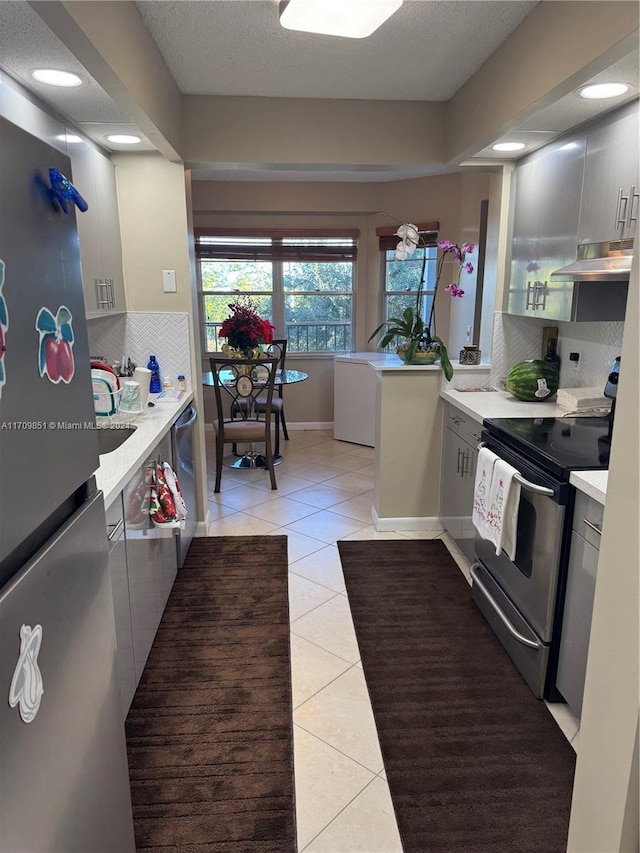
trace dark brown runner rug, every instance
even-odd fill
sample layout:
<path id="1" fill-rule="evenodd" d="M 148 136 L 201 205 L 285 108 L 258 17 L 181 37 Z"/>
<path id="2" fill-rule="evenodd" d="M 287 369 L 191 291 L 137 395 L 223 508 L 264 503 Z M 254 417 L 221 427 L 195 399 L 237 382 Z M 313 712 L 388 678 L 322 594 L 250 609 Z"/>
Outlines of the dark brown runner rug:
<path id="1" fill-rule="evenodd" d="M 472 601 L 470 588 L 442 542 L 422 540 L 403 541 L 338 541 L 347 590 L 391 792 L 405 853 L 454 853 L 530 851 L 549 853 L 566 850 L 575 754 L 542 702 L 535 698 Z"/>
<path id="2" fill-rule="evenodd" d="M 175 582 L 126 723 L 128 751 L 137 850 L 167 853 L 288 853 L 296 850 L 290 674 L 287 541 L 285 536 L 194 538 L 186 561 Z"/>

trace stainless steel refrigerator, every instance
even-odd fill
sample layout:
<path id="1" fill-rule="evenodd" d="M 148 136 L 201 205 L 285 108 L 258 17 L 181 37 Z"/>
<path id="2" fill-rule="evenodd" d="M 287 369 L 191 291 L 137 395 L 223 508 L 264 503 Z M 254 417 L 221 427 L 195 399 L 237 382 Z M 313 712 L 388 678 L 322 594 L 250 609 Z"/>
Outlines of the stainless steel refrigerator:
<path id="1" fill-rule="evenodd" d="M 71 179 L 70 160 L 58 151 L 0 117 L 0 850 L 4 853 L 103 853 L 135 851 L 125 739 L 115 677 L 116 646 L 112 594 L 108 572 L 104 503 L 93 476 L 99 464 L 92 393 L 74 203 L 58 182 L 58 196 L 51 187 L 52 168 Z"/>

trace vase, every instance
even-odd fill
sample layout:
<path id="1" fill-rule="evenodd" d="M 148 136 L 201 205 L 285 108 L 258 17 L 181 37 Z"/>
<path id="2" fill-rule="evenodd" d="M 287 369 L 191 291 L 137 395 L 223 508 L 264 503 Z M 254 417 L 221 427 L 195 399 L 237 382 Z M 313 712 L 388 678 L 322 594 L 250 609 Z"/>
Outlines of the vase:
<path id="1" fill-rule="evenodd" d="M 412 357 L 408 360 L 407 353 L 410 343 L 399 345 L 396 351 L 398 355 L 406 364 L 415 365 L 428 365 L 435 364 L 439 359 L 439 344 L 433 343 L 425 347 L 416 349 Z"/>

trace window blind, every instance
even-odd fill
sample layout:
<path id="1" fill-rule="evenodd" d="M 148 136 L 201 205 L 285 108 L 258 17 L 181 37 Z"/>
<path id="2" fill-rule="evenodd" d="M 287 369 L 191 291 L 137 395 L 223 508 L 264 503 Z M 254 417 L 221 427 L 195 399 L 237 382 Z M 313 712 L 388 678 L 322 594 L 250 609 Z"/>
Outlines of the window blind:
<path id="1" fill-rule="evenodd" d="M 280 232 L 258 232 L 226 233 L 196 229 L 195 234 L 196 256 L 202 260 L 238 260 L 261 261 L 322 262 L 355 261 L 357 254 L 356 238 L 360 232 L 353 230 L 348 231 Z"/>

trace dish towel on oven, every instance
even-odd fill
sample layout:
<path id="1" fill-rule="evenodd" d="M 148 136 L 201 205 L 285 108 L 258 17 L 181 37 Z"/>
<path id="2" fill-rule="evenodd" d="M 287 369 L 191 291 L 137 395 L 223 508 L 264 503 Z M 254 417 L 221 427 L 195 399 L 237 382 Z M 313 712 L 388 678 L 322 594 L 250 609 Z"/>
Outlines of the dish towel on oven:
<path id="1" fill-rule="evenodd" d="M 497 455 L 485 447 L 481 447 L 478 454 L 474 492 L 472 515 L 472 522 L 482 538 L 489 539 L 488 517 L 489 499 L 494 467 L 498 459 Z"/>
<path id="2" fill-rule="evenodd" d="M 486 538 L 496 546 L 496 554 L 499 555 L 503 549 L 512 561 L 515 557 L 517 532 L 517 524 L 520 495 L 520 484 L 513 478 L 519 472 L 506 462 L 498 458 L 493 468 L 492 479 L 488 502 L 487 521 L 487 533 Z"/>

